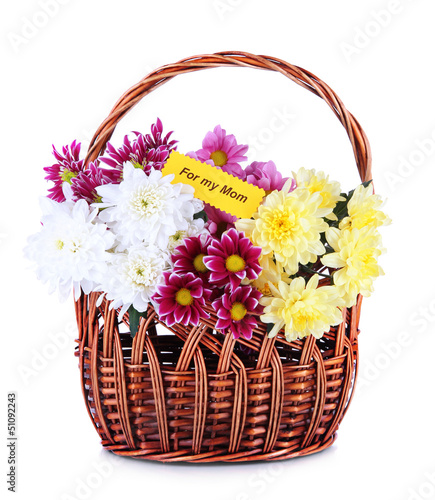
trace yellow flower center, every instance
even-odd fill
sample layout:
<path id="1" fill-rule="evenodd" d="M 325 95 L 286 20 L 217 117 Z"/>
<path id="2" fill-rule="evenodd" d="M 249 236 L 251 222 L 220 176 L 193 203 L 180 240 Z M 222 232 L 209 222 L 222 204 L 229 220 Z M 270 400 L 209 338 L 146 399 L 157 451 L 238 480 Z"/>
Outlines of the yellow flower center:
<path id="1" fill-rule="evenodd" d="M 262 289 L 258 288 L 258 290 L 263 294 L 261 295 L 268 296 L 272 296 L 269 283 L 265 283 L 264 287 Z"/>
<path id="2" fill-rule="evenodd" d="M 245 262 L 243 258 L 242 258 L 238 255 L 230 255 L 226 260 L 226 269 L 231 272 L 235 273 L 241 271 L 245 268 Z"/>
<path id="3" fill-rule="evenodd" d="M 245 316 L 247 312 L 247 308 L 243 304 L 239 302 L 235 302 L 232 306 L 232 307 L 230 311 L 231 317 L 234 321 L 238 321 L 242 320 Z"/>
<path id="4" fill-rule="evenodd" d="M 62 250 L 64 246 L 64 242 L 60 239 L 55 242 L 55 245 L 58 250 Z"/>
<path id="5" fill-rule="evenodd" d="M 203 273 L 207 272 L 208 270 L 204 263 L 203 259 L 205 255 L 203 254 L 198 254 L 194 259 L 193 263 L 194 267 L 198 272 Z"/>
<path id="6" fill-rule="evenodd" d="M 175 298 L 177 303 L 183 306 L 187 306 L 191 304 L 193 302 L 193 298 L 189 290 L 185 288 L 182 288 L 176 292 Z"/>
<path id="7" fill-rule="evenodd" d="M 227 162 L 228 158 L 226 153 L 221 150 L 219 150 L 212 153 L 211 153 L 210 157 L 213 161 L 216 166 L 224 166 Z"/>
<path id="8" fill-rule="evenodd" d="M 288 211 L 283 211 L 279 209 L 275 209 L 272 213 L 270 220 L 270 230 L 273 234 L 274 238 L 279 239 L 289 236 L 289 234 L 292 230 L 294 226 L 293 220 L 290 217 Z"/>
<path id="9" fill-rule="evenodd" d="M 69 171 L 70 170 L 64 169 L 60 177 L 62 181 L 67 183 L 72 184 L 72 178 L 76 177 L 77 175 L 77 173 Z"/>

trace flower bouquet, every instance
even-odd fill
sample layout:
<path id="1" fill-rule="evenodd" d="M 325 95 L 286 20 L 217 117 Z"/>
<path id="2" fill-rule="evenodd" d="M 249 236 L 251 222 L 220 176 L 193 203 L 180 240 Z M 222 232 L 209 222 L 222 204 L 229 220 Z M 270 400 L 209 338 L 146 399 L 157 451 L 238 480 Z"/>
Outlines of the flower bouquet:
<path id="1" fill-rule="evenodd" d="M 208 462 L 217 461 L 277 460 L 316 452 L 331 445 L 352 396 L 358 365 L 358 328 L 362 296 L 371 295 L 374 280 L 384 273 L 377 261 L 383 250 L 379 228 L 390 221 L 382 210 L 382 199 L 372 191 L 370 146 L 361 127 L 330 88 L 311 73 L 275 58 L 236 52 L 197 56 L 157 69 L 123 95 L 97 131 L 84 159 L 77 141 L 54 152 L 55 163 L 45 168 L 47 180 L 53 183 L 41 204 L 43 214 L 40 232 L 30 237 L 25 252 L 35 265 L 37 276 L 65 299 L 73 292 L 79 333 L 77 349 L 82 390 L 88 412 L 105 448 L 118 454 L 151 460 Z M 179 74 L 220 66 L 242 66 L 277 71 L 324 99 L 339 118 L 351 141 L 362 183 L 347 193 L 324 172 L 303 168 L 284 178 L 272 160 L 247 163 L 247 147 L 218 125 L 206 134 L 199 149 L 182 154 L 171 133 L 165 134 L 159 118 L 147 134 L 135 132 L 125 136 L 121 145 L 108 142 L 117 123 L 142 97 Z"/>
<path id="2" fill-rule="evenodd" d="M 250 219 L 240 219 L 197 198 L 191 184 L 174 183 L 174 174 L 164 175 L 164 166 L 178 142 L 163 134 L 162 122 L 158 119 L 147 136 L 136 132 L 118 148 L 109 143 L 105 154 L 86 166 L 80 155 L 80 144 L 75 141 L 60 152 L 53 150 L 57 162 L 46 168 L 46 178 L 54 183 L 41 203 L 43 214 L 41 231 L 30 238 L 26 253 L 36 264 L 38 277 L 49 282 L 51 290 L 58 289 L 63 299 L 73 290 L 76 301 L 84 293 L 99 292 L 99 302 L 107 300 L 121 319 L 128 310 L 134 337 L 141 316 L 145 316 L 150 305 L 155 309 L 160 319 L 169 327 L 175 324 L 198 326 L 200 320 L 210 318 L 205 307 L 208 301 L 219 317 L 214 329 L 225 335 L 250 339 L 259 321 L 266 323 L 270 338 L 282 331 L 289 342 L 311 335 L 318 338 L 343 321 L 343 308 L 355 305 L 359 294 L 369 296 L 373 289 L 373 280 L 383 273 L 377 261 L 382 251 L 378 227 L 390 221 L 381 210 L 382 200 L 374 194 L 372 182 L 363 183 L 350 193 L 342 193 L 340 185 L 322 172 L 301 168 L 290 178 L 282 178 L 273 161 L 252 163 L 243 168 L 248 146 L 238 144 L 235 138 L 218 125 L 204 137 L 201 150 L 186 153 L 188 157 L 212 166 L 264 190 L 265 196 Z"/>

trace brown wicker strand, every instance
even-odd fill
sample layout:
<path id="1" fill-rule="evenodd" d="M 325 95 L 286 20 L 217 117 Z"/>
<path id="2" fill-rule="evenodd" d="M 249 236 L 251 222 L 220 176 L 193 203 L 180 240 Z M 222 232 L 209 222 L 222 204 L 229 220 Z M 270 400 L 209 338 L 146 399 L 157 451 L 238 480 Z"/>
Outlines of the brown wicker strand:
<path id="1" fill-rule="evenodd" d="M 178 75 L 210 68 L 235 66 L 256 68 L 279 72 L 324 100 L 340 121 L 348 134 L 351 143 L 361 180 L 366 181 L 372 179 L 371 168 L 371 153 L 369 143 L 365 134 L 358 122 L 346 108 L 336 94 L 323 82 L 317 77 L 308 71 L 275 58 L 255 55 L 244 52 L 222 52 L 216 54 L 196 56 L 182 60 L 175 64 L 166 65 L 151 73 L 126 92 L 118 101 L 108 116 L 100 126 L 91 141 L 86 159 L 87 163 L 94 160 L 104 152 L 107 142 L 112 135 L 118 122 L 145 96 Z"/>

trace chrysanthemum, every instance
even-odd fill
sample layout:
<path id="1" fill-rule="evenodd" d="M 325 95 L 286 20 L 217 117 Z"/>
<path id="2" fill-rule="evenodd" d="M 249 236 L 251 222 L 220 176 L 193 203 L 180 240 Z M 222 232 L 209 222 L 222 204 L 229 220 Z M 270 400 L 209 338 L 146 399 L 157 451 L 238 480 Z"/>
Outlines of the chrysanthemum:
<path id="1" fill-rule="evenodd" d="M 283 268 L 280 264 L 275 262 L 269 255 L 264 255 L 260 257 L 259 263 L 262 269 L 259 277 L 252 282 L 252 286 L 255 286 L 263 295 L 270 296 L 271 294 L 270 287 L 270 283 L 276 286 L 282 280 L 287 282 L 291 281 L 287 274 L 284 272 Z"/>
<path id="2" fill-rule="evenodd" d="M 319 255 L 324 255 L 325 249 L 320 239 L 320 234 L 328 228 L 328 224 L 321 218 L 330 212 L 329 208 L 321 208 L 322 199 L 319 193 L 310 193 L 308 189 L 300 188 L 288 193 L 291 181 L 289 179 L 281 191 L 274 191 L 266 197 L 263 203 L 259 208 L 253 219 L 241 219 L 235 223 L 237 230 L 245 232 L 255 245 L 262 248 L 263 255 L 272 255 L 285 269 L 289 275 L 294 275 L 298 270 L 299 263 L 304 265 L 310 262 L 315 262 Z"/>
<path id="3" fill-rule="evenodd" d="M 185 239 L 190 237 L 197 236 L 206 232 L 204 228 L 205 223 L 203 219 L 199 218 L 189 222 L 186 230 L 179 230 L 175 233 L 169 237 L 168 251 L 172 253 L 175 249 L 177 247 L 182 244 Z"/>
<path id="4" fill-rule="evenodd" d="M 210 282 L 219 287 L 225 286 L 229 282 L 232 290 L 241 284 L 242 279 L 252 280 L 257 279 L 261 271 L 259 263 L 259 259 L 261 252 L 261 248 L 253 246 L 249 239 L 235 229 L 231 229 L 222 235 L 221 240 L 214 239 L 208 248 L 208 254 L 203 259 L 205 266 L 211 271 L 210 276 Z"/>
<path id="5" fill-rule="evenodd" d="M 192 273 L 197 276 L 200 277 L 204 284 L 208 284 L 210 273 L 204 262 L 204 258 L 207 254 L 209 246 L 213 240 L 211 236 L 205 233 L 198 236 L 186 238 L 181 245 L 177 246 L 171 257 L 174 267 L 174 271 L 179 274 Z"/>
<path id="6" fill-rule="evenodd" d="M 213 132 L 209 131 L 204 139 L 202 143 L 202 148 L 196 152 L 199 160 L 204 162 L 211 159 L 215 166 L 221 167 L 224 171 L 240 178 L 245 179 L 244 170 L 240 167 L 239 162 L 246 161 L 248 157 L 244 156 L 248 149 L 248 145 L 238 145 L 234 135 L 227 135 L 225 130 L 219 125 L 214 128 Z"/>
<path id="7" fill-rule="evenodd" d="M 383 201 L 379 195 L 373 194 L 373 184 L 371 183 L 366 187 L 362 184 L 357 187 L 347 205 L 347 208 L 349 216 L 344 218 L 340 223 L 340 229 L 351 228 L 356 228 L 361 229 L 364 227 L 372 227 L 376 228 L 380 226 L 390 224 L 391 220 L 384 212 L 378 209 L 383 206 Z"/>
<path id="8" fill-rule="evenodd" d="M 29 237 L 25 252 L 26 257 L 35 262 L 37 277 L 50 285 L 50 292 L 58 289 L 61 299 L 66 300 L 73 287 L 76 300 L 80 295 L 82 289 L 86 293 L 93 291 L 107 271 L 107 262 L 111 255 L 107 251 L 112 247 L 114 240 L 112 233 L 108 231 L 106 225 L 98 222 L 97 217 L 98 209 L 90 210 L 88 205 L 84 200 L 80 200 L 76 203 L 68 202 L 59 203 L 47 198 L 42 198 L 41 203 L 43 214 L 41 221 L 42 225 L 40 232 Z"/>
<path id="9" fill-rule="evenodd" d="M 308 170 L 302 167 L 294 175 L 298 187 L 306 188 L 312 193 L 318 193 L 322 196 L 322 201 L 319 208 L 326 208 L 330 210 L 325 216 L 326 218 L 332 220 L 337 220 L 337 218 L 333 211 L 338 201 L 345 201 L 345 198 L 340 195 L 341 191 L 340 185 L 338 182 L 329 180 L 329 176 L 322 171 L 315 171 L 314 169 Z"/>
<path id="10" fill-rule="evenodd" d="M 204 210 L 208 220 L 206 226 L 211 235 L 215 237 L 220 238 L 223 233 L 229 229 L 234 228 L 234 224 L 237 220 L 237 217 L 229 214 L 208 204 L 204 204 Z"/>
<path id="11" fill-rule="evenodd" d="M 245 168 L 246 180 L 249 183 L 257 186 L 265 190 L 267 194 L 275 190 L 281 190 L 284 186 L 288 178 L 283 178 L 273 161 L 266 162 L 253 162 Z M 289 190 L 290 191 L 294 190 L 296 186 L 296 182 L 293 180 Z"/>
<path id="12" fill-rule="evenodd" d="M 233 290 L 228 284 L 224 290 L 223 295 L 214 301 L 212 305 L 216 312 L 218 317 L 216 328 L 226 333 L 230 331 L 236 340 L 241 336 L 247 339 L 251 339 L 253 330 L 258 325 L 256 316 L 262 313 L 262 307 L 259 302 L 261 294 L 258 290 L 248 285 L 244 286 L 240 286 Z"/>
<path id="13" fill-rule="evenodd" d="M 71 184 L 71 180 L 79 174 L 84 168 L 84 161 L 79 158 L 80 154 L 81 144 L 75 141 L 74 140 L 70 146 L 64 146 L 62 149 L 62 153 L 59 153 L 53 145 L 53 154 L 58 162 L 50 166 L 44 167 L 44 169 L 48 174 L 44 179 L 54 182 L 54 186 L 49 189 L 48 197 L 58 202 L 63 202 L 65 199 L 62 189 L 62 184 L 65 182 Z"/>
<path id="14" fill-rule="evenodd" d="M 219 236 L 225 231 L 233 227 L 237 217 L 231 215 L 207 203 L 205 203 L 203 208 L 206 214 L 208 222 L 207 223 L 207 230 L 214 236 Z M 232 167 L 223 167 L 224 170 L 244 180 L 244 173 L 240 167 L 236 168 L 233 172 Z M 210 159 L 204 161 L 199 158 L 196 152 L 193 151 L 186 153 L 186 156 L 210 165 L 215 166 L 213 161 Z"/>
<path id="15" fill-rule="evenodd" d="M 131 305 L 139 312 L 145 312 L 152 297 L 155 293 L 158 285 L 163 282 L 163 272 L 169 269 L 169 255 L 154 245 L 144 245 L 140 245 L 131 247 L 125 252 L 116 253 L 112 254 L 108 271 L 104 277 L 100 290 L 106 294 L 107 299 L 113 301 L 110 308 L 121 308 L 120 314 L 121 318 Z"/>
<path id="16" fill-rule="evenodd" d="M 76 177 L 71 178 L 71 184 L 74 200 L 84 199 L 89 203 L 101 202 L 101 198 L 98 194 L 96 190 L 97 187 L 105 184 L 113 183 L 115 181 L 114 176 L 112 171 L 98 167 L 95 163 L 91 163 L 85 170 L 79 172 Z"/>
<path id="17" fill-rule="evenodd" d="M 97 193 L 102 199 L 102 203 L 96 204 L 101 208 L 106 208 L 100 212 L 100 217 L 115 233 L 119 242 L 118 250 L 122 251 L 130 246 L 142 243 L 155 244 L 165 250 L 168 246 L 169 238 L 179 230 L 187 230 L 189 221 L 193 219 L 194 211 L 192 191 L 188 193 L 183 193 L 184 185 L 180 184 L 170 184 L 173 179 L 172 175 L 162 176 L 162 172 L 152 169 L 148 175 L 141 169 L 134 168 L 131 163 L 126 163 L 123 172 L 123 181 L 119 184 L 107 184 L 96 188 Z"/>
<path id="18" fill-rule="evenodd" d="M 358 293 L 368 297 L 373 292 L 373 280 L 384 273 L 377 261 L 382 252 L 380 234 L 372 227 L 339 230 L 331 227 L 326 233 L 326 239 L 335 252 L 322 257 L 321 262 L 327 267 L 339 269 L 333 273 L 334 283 L 345 302 L 346 308 L 355 305 Z"/>
<path id="19" fill-rule="evenodd" d="M 191 273 L 181 275 L 171 272 L 164 272 L 164 284 L 160 285 L 152 299 L 157 306 L 159 318 L 165 322 L 167 326 L 171 326 L 176 323 L 180 323 L 184 325 L 192 324 L 194 326 L 198 325 L 200 318 L 208 318 L 209 314 L 205 310 L 205 301 L 210 297 L 210 291 L 203 288 L 203 284 L 200 278 Z"/>
<path id="20" fill-rule="evenodd" d="M 143 135 L 138 132 L 132 132 L 135 136 L 131 141 L 127 134 L 124 138 L 123 145 L 119 148 L 115 148 L 112 144 L 108 143 L 105 153 L 99 160 L 121 173 L 125 162 L 131 162 L 137 167 L 143 169 L 147 175 L 152 168 L 156 170 L 161 170 L 165 163 L 171 151 L 176 148 L 177 141 L 170 140 L 171 132 L 163 137 L 163 126 L 161 120 L 157 118 L 157 122 L 151 126 L 151 134 Z"/>
<path id="21" fill-rule="evenodd" d="M 285 326 L 285 335 L 288 342 L 303 338 L 311 334 L 316 338 L 322 337 L 325 332 L 329 331 L 331 326 L 335 326 L 342 322 L 342 313 L 339 308 L 344 305 L 335 286 L 326 286 L 318 287 L 319 278 L 317 274 L 312 276 L 306 285 L 304 279 L 300 277 L 293 279 L 290 284 L 280 281 L 277 288 L 271 284 L 272 297 L 261 297 L 260 302 L 265 308 L 261 320 L 265 323 L 270 323 L 274 325 L 268 336 L 273 338 Z"/>

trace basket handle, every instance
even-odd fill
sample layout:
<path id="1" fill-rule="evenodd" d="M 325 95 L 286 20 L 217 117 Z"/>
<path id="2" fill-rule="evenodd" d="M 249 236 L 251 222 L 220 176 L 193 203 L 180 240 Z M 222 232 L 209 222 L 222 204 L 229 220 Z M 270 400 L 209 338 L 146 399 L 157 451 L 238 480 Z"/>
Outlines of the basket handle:
<path id="1" fill-rule="evenodd" d="M 221 52 L 213 54 L 193 56 L 182 60 L 176 63 L 163 66 L 152 72 L 131 88 L 119 99 L 108 116 L 99 127 L 92 139 L 85 160 L 86 164 L 97 159 L 104 151 L 107 143 L 111 137 L 117 124 L 142 98 L 179 74 L 188 73 L 210 68 L 238 66 L 277 71 L 324 100 L 341 122 L 346 131 L 352 146 L 360 178 L 364 182 L 372 179 L 371 168 L 371 151 L 367 137 L 357 120 L 345 107 L 333 90 L 320 79 L 308 71 L 279 59 L 267 56 L 254 55 L 246 52 Z"/>

